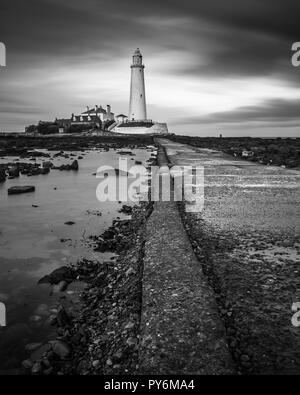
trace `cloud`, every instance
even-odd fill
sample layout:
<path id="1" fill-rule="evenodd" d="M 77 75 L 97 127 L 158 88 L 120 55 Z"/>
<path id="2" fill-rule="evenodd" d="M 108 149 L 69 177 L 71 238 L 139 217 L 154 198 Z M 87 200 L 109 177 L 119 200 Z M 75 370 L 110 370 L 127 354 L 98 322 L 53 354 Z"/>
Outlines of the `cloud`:
<path id="1" fill-rule="evenodd" d="M 276 99 L 271 99 L 258 105 L 240 107 L 232 111 L 228 111 L 212 113 L 208 116 L 191 118 L 188 122 L 195 123 L 247 123 L 251 122 L 255 123 L 266 122 L 273 125 L 279 124 L 281 126 L 285 125 L 288 126 L 287 122 L 294 126 L 296 124 L 300 125 L 299 99 L 292 100 Z"/>
<path id="2" fill-rule="evenodd" d="M 300 97 L 300 70 L 291 66 L 291 43 L 300 40 L 300 25 L 297 20 L 300 12 L 299 0 L 211 0 L 207 1 L 191 0 L 184 2 L 177 0 L 152 1 L 128 0 L 84 0 L 2 0 L 0 6 L 1 21 L 0 38 L 7 46 L 7 69 L 0 69 L 0 81 L 1 129 L 13 126 L 20 128 L 25 112 L 22 129 L 28 121 L 28 113 L 32 113 L 30 120 L 63 116 L 78 111 L 86 105 L 111 103 L 117 112 L 127 112 L 129 89 L 129 64 L 132 51 L 139 46 L 145 56 L 146 70 L 146 94 L 151 118 L 176 123 L 178 119 L 185 118 L 185 125 L 210 119 L 212 113 L 228 115 L 238 113 L 244 124 L 253 123 L 251 108 L 259 107 L 260 103 L 269 103 L 268 117 L 257 119 L 257 123 L 276 122 L 277 117 L 275 103 L 270 102 L 278 97 L 282 99 L 286 107 L 293 106 L 294 100 Z M 13 114 L 17 114 L 18 122 L 14 123 Z"/>

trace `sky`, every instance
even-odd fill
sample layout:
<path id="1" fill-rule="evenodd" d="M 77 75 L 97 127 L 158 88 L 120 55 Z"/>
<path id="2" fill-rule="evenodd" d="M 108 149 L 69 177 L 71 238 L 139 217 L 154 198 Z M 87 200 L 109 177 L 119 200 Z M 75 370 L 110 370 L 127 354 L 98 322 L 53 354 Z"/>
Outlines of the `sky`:
<path id="1" fill-rule="evenodd" d="M 128 114 L 131 58 L 135 48 L 140 48 L 145 66 L 146 97 L 148 117 L 156 121 L 167 122 L 171 133 L 202 136 L 255 136 L 264 137 L 271 136 L 300 137 L 300 67 L 294 67 L 291 62 L 293 42 L 300 42 L 300 0 L 105 0 L 0 0 L 0 41 L 6 45 L 6 67 L 0 67 L 0 131 L 23 131 L 25 126 L 43 120 L 52 120 L 56 117 L 70 117 L 71 113 L 77 114 L 96 104 L 104 106 L 110 104 L 113 112 Z"/>

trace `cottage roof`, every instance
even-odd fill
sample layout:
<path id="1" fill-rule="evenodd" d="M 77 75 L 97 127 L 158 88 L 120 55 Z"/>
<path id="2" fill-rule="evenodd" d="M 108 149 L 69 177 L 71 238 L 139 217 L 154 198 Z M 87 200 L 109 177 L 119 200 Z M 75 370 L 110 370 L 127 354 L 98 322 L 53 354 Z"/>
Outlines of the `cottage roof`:
<path id="1" fill-rule="evenodd" d="M 83 114 L 87 114 L 87 115 L 92 113 L 96 113 L 96 108 L 93 109 L 89 110 L 88 110 L 84 112 L 80 113 Z M 98 106 L 97 113 L 101 113 L 105 114 L 108 112 L 104 109 L 99 107 Z"/>

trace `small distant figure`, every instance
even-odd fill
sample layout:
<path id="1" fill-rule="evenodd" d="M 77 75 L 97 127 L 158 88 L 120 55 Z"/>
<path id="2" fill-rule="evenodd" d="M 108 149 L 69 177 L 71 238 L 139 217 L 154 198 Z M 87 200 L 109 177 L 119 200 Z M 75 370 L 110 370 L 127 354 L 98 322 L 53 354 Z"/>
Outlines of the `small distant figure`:
<path id="1" fill-rule="evenodd" d="M 0 67 L 5 67 L 6 65 L 6 47 L 4 43 L 0 42 Z"/>
<path id="2" fill-rule="evenodd" d="M 6 326 L 6 308 L 4 304 L 5 303 L 0 302 L 0 327 L 2 326 Z"/>
<path id="3" fill-rule="evenodd" d="M 222 138 L 224 136 L 221 134 L 220 133 L 219 138 Z"/>

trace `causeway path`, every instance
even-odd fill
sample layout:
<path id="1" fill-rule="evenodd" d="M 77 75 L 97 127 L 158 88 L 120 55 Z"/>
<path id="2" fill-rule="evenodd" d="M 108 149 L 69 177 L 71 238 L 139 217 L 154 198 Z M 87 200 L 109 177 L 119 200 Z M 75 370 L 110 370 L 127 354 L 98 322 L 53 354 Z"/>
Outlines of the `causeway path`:
<path id="1" fill-rule="evenodd" d="M 140 374 L 231 374 L 235 372 L 225 336 L 225 329 L 219 314 L 213 291 L 209 285 L 194 252 L 187 234 L 183 226 L 176 202 L 166 202 L 160 201 L 154 203 L 153 211 L 146 225 L 143 280 L 143 294 L 140 349 Z M 159 148 L 158 153 L 159 166 L 168 164 L 163 148 Z"/>

